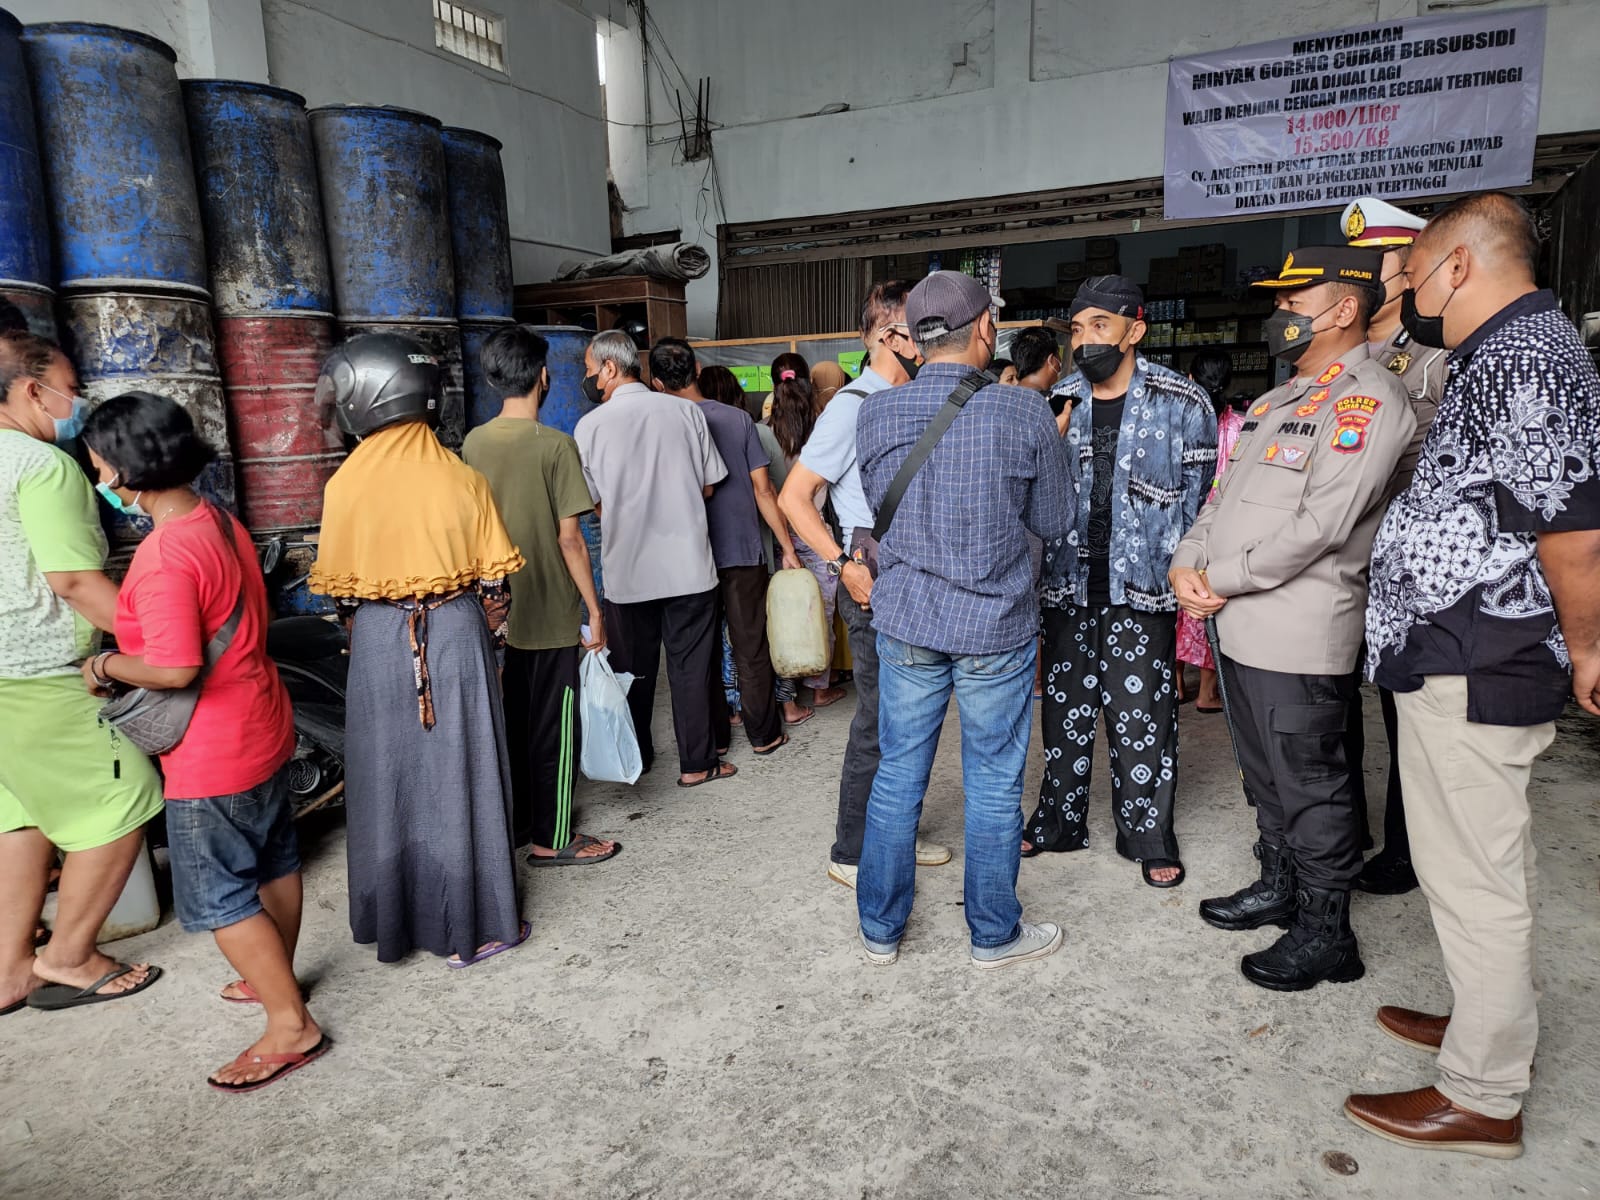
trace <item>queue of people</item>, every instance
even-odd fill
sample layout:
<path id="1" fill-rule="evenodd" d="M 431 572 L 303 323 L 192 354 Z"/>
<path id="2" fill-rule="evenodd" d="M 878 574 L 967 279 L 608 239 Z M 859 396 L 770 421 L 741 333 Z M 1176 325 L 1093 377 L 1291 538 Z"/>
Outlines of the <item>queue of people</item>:
<path id="1" fill-rule="evenodd" d="M 594 405 L 570 437 L 540 424 L 548 346 L 534 330 L 511 326 L 488 339 L 482 363 L 505 403 L 454 455 L 433 434 L 442 397 L 439 366 L 414 342 L 387 334 L 352 339 L 325 364 L 318 393 L 357 445 L 329 484 L 313 590 L 332 598 L 350 631 L 347 788 L 350 929 L 386 963 L 422 949 L 463 970 L 527 941 L 515 854 L 537 867 L 602 865 L 622 845 L 572 830 L 580 655 L 602 650 L 635 679 L 626 698 L 646 771 L 659 663 L 665 653 L 681 789 L 730 779 L 734 727 L 764 756 L 839 692 L 827 674 L 809 679 L 811 709 L 769 661 L 765 598 L 770 571 L 807 567 L 836 606 L 848 640 L 857 703 L 841 765 L 829 879 L 855 890 L 858 938 L 873 965 L 898 961 L 919 867 L 952 859 L 917 831 L 951 698 L 961 714 L 965 908 L 972 964 L 987 971 L 1045 958 L 1065 942 L 1062 923 L 1025 919 L 1016 889 L 1023 858 L 1087 848 L 1093 744 L 1105 723 L 1117 850 L 1152 888 L 1181 887 L 1180 664 L 1202 667 L 1201 711 L 1222 713 L 1255 818 L 1258 879 L 1198 907 L 1219 931 L 1283 930 L 1239 966 L 1249 982 L 1286 993 L 1363 976 L 1350 892 L 1401 892 L 1413 869 L 1433 915 L 1456 1005 L 1449 1015 L 1380 1008 L 1381 1030 L 1440 1057 L 1434 1086 L 1346 1101 L 1352 1121 L 1401 1144 L 1514 1157 L 1537 1036 L 1533 843 L 1526 785 L 1569 697 L 1600 716 L 1600 376 L 1553 297 L 1534 285 L 1535 228 L 1517 200 L 1491 193 L 1453 203 L 1427 223 L 1370 197 L 1346 210 L 1347 245 L 1300 248 L 1262 286 L 1276 297 L 1263 334 L 1291 377 L 1238 412 L 1229 400 L 1226 356 L 1197 356 L 1189 378 L 1146 357 L 1143 293 L 1120 275 L 1086 280 L 1062 329 L 1022 329 L 998 379 L 996 305 L 986 287 L 955 271 L 872 286 L 861 307 L 864 366 L 856 380 L 785 355 L 769 415 L 754 421 L 732 376 L 671 337 L 649 349 L 649 387 L 631 337 L 601 332 L 587 346 L 583 390 Z M 0 345 L 0 1013 L 118 1001 L 154 984 L 160 968 L 111 960 L 93 942 L 133 865 L 143 825 L 166 804 L 180 924 L 212 935 L 238 976 L 221 998 L 263 1007 L 265 1034 L 208 1081 L 231 1093 L 264 1087 L 329 1050 L 294 973 L 302 883 L 283 770 L 294 744 L 288 697 L 265 650 L 266 592 L 244 529 L 192 489 L 209 458 L 181 407 L 137 392 L 87 411 L 66 356 L 42 338 L 11 331 Z M 1381 686 L 1392 761 L 1382 852 L 1365 864 L 1359 697 L 1362 675 Z M 99 707 L 126 688 L 196 696 L 186 728 L 152 762 Z M 109 507 L 153 520 L 120 589 L 106 577 L 95 490 Z M 1044 774 L 1027 820 L 1023 800 L 1040 653 Z M 38 915 L 56 852 L 64 855 L 54 936 L 41 944 Z M 578 521 L 592 511 L 601 520 L 604 597 L 597 590 Z M 98 486 L 59 448 L 81 439 Z M 65 757 L 84 766 L 67 779 L 43 765 Z"/>

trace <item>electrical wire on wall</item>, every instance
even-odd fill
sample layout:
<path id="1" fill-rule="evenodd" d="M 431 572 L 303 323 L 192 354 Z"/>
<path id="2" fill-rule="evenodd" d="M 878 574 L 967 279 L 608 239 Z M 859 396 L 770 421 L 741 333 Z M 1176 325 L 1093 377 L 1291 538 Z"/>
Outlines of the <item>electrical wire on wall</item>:
<path id="1" fill-rule="evenodd" d="M 649 94 L 649 73 L 653 67 L 663 91 L 677 94 L 680 84 L 684 92 L 699 95 L 700 89 L 691 84 L 645 0 L 627 0 L 639 20 L 641 40 L 645 48 L 646 98 Z M 713 237 L 715 231 L 707 228 L 707 222 L 715 212 L 718 224 L 726 224 L 728 220 L 723 188 L 718 167 L 713 132 L 720 127 L 710 120 L 708 113 L 697 113 L 697 127 L 703 121 L 706 165 L 696 200 L 695 217 L 701 239 Z M 673 165 L 685 164 L 690 161 L 686 153 L 685 138 L 679 137 Z M 663 56 L 677 76 L 676 82 L 669 76 L 659 56 Z M 660 53 L 651 53 L 652 48 Z"/>

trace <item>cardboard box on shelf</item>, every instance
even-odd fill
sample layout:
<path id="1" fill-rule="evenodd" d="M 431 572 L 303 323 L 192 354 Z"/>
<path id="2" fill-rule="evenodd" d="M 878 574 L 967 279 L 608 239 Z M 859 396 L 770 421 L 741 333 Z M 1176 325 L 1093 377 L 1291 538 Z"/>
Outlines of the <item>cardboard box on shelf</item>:
<path id="1" fill-rule="evenodd" d="M 1118 240 L 1112 236 L 1087 239 L 1085 258 L 1089 259 L 1100 258 L 1115 258 L 1118 253 Z"/>
<path id="2" fill-rule="evenodd" d="M 1081 262 L 1061 262 L 1057 264 L 1056 275 L 1058 283 L 1073 283 L 1080 282 L 1090 274 L 1085 263 Z"/>
<path id="3" fill-rule="evenodd" d="M 1093 258 L 1086 261 L 1085 265 L 1088 276 L 1115 275 L 1121 273 L 1120 259 L 1113 257 L 1109 258 Z"/>

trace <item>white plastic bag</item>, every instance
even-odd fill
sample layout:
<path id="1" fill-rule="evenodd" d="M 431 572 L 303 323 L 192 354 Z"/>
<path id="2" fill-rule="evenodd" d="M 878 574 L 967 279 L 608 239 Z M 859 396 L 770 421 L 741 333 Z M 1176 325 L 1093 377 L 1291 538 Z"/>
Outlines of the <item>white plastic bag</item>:
<path id="1" fill-rule="evenodd" d="M 583 774 L 592 781 L 634 784 L 643 771 L 638 742 L 626 698 L 634 676 L 614 673 L 609 665 L 607 652 L 602 650 L 585 653 L 580 670 L 580 708 L 582 737 L 580 765 Z"/>

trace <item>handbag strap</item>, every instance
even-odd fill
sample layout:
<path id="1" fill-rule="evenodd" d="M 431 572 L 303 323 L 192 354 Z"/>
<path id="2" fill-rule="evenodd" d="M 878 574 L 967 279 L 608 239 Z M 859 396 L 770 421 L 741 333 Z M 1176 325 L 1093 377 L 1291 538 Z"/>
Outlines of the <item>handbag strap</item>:
<path id="1" fill-rule="evenodd" d="M 926 462 L 936 445 L 972 396 L 983 387 L 998 382 L 988 371 L 974 370 L 964 377 L 928 425 L 894 477 L 880 506 L 872 531 L 873 540 L 882 541 L 911 482 Z"/>
<path id="2" fill-rule="evenodd" d="M 238 548 L 236 535 L 231 522 L 216 505 L 206 501 L 210 508 L 219 532 L 234 554 L 240 566 L 241 578 L 238 596 L 228 618 L 206 645 L 204 669 L 208 670 L 217 663 L 229 647 L 241 623 L 245 605 L 244 572 L 244 562 Z"/>

